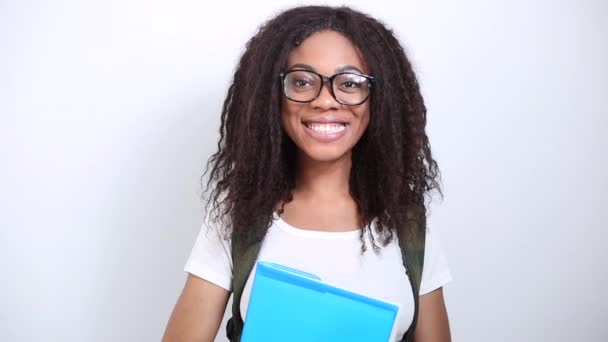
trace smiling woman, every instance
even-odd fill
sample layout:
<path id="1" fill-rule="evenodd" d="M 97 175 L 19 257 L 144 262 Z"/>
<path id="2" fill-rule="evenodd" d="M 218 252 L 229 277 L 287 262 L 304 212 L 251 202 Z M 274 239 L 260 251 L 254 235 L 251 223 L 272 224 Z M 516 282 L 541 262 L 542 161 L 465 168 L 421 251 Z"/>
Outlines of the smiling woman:
<path id="1" fill-rule="evenodd" d="M 233 316 L 226 329 L 230 340 L 239 342 L 246 319 L 256 260 L 273 262 L 320 276 L 323 280 L 339 287 L 398 305 L 399 309 L 389 341 L 449 341 L 451 336 L 441 288 L 452 279 L 437 232 L 426 228 L 425 196 L 433 189 L 441 191 L 436 181 L 439 172 L 425 131 L 426 111 L 414 72 L 399 42 L 382 23 L 364 14 L 345 7 L 306 6 L 289 9 L 267 22 L 250 41 L 239 63 L 224 104 L 221 119 L 219 149 L 210 159 L 205 174 L 210 170 L 207 188 L 211 193 L 208 206 L 209 211 L 185 268 L 189 277 L 166 329 L 164 341 L 212 341 L 217 333 L 229 295 L 233 294 Z"/>

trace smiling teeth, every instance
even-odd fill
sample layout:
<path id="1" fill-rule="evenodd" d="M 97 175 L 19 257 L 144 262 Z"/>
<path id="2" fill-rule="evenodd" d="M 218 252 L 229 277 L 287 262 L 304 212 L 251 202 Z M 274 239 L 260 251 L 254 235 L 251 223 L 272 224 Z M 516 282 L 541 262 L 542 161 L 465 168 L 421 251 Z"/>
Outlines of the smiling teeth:
<path id="1" fill-rule="evenodd" d="M 326 124 L 311 123 L 307 124 L 307 128 L 308 127 L 316 132 L 325 133 L 334 133 L 339 132 L 345 129 L 345 125 L 343 124 Z"/>

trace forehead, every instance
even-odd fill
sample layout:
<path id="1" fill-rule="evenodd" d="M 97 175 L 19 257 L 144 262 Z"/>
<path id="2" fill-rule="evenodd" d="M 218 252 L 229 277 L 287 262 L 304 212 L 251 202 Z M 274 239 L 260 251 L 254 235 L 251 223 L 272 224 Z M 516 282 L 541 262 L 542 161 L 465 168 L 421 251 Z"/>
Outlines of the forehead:
<path id="1" fill-rule="evenodd" d="M 330 75 L 344 69 L 344 67 L 352 66 L 362 72 L 367 73 L 367 69 L 364 61 L 359 51 L 351 41 L 343 35 L 334 31 L 321 31 L 313 34 L 306 39 L 289 54 L 287 62 L 287 70 L 298 64 L 310 65 L 315 71 L 326 75 Z"/>

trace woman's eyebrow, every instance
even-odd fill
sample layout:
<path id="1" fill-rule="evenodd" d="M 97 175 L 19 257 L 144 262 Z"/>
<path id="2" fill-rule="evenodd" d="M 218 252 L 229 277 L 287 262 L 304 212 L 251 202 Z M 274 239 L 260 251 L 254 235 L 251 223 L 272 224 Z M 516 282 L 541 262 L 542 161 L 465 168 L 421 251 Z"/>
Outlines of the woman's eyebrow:
<path id="1" fill-rule="evenodd" d="M 363 73 L 360 69 L 352 65 L 345 65 L 335 69 L 336 74 L 337 73 L 349 71 L 355 71 L 361 73 Z"/>
<path id="2" fill-rule="evenodd" d="M 338 73 L 350 71 L 355 71 L 361 73 L 363 73 L 360 69 L 355 66 L 351 65 L 345 65 L 339 67 L 335 69 L 335 73 Z M 289 70 L 296 69 L 315 71 L 315 70 L 311 65 L 300 63 L 299 63 L 292 65 L 289 69 Z"/>
<path id="3" fill-rule="evenodd" d="M 306 64 L 298 63 L 299 64 L 295 64 L 289 68 L 289 70 L 294 69 L 301 69 L 305 70 L 314 71 L 314 68 L 311 66 Z"/>

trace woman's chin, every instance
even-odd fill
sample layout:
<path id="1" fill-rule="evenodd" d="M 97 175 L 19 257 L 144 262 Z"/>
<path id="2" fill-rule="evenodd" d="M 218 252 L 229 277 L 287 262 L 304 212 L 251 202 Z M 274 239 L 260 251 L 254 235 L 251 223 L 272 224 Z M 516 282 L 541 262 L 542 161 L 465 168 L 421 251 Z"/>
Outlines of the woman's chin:
<path id="1" fill-rule="evenodd" d="M 308 149 L 301 151 L 305 154 L 306 158 L 312 161 L 319 162 L 335 162 L 340 160 L 344 158 L 348 155 L 350 151 L 348 150 L 332 148 L 316 148 L 312 149 Z"/>

